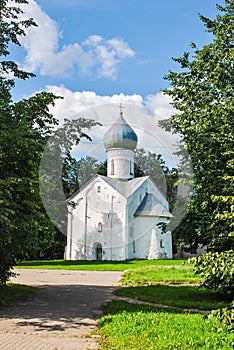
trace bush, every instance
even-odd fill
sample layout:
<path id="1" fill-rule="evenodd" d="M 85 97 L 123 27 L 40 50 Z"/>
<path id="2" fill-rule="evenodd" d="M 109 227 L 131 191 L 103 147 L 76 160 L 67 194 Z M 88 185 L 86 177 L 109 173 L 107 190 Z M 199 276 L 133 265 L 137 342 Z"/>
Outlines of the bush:
<path id="1" fill-rule="evenodd" d="M 234 250 L 230 250 L 219 253 L 208 253 L 203 256 L 189 259 L 189 263 L 194 264 L 195 274 L 200 274 L 204 279 L 203 285 L 206 289 L 216 291 L 223 293 L 229 293 L 233 294 L 234 288 Z M 234 301 L 229 305 L 231 306 L 225 308 L 214 310 L 208 315 L 208 319 L 211 321 L 216 318 L 217 324 L 218 332 L 228 329 L 229 332 L 234 332 L 233 324 L 234 318 Z"/>
<path id="2" fill-rule="evenodd" d="M 219 331 L 224 329 L 227 328 L 229 332 L 234 333 L 234 300 L 228 307 L 216 310 L 214 310 L 208 315 L 208 319 L 211 320 L 214 318 L 218 320 L 219 324 L 218 331 L 219 329 Z"/>
<path id="3" fill-rule="evenodd" d="M 188 262 L 194 265 L 195 274 L 200 274 L 204 281 L 202 284 L 206 289 L 223 293 L 232 292 L 234 291 L 234 250 L 230 250 L 219 253 L 215 252 L 211 252 L 199 257 L 191 258 Z"/>

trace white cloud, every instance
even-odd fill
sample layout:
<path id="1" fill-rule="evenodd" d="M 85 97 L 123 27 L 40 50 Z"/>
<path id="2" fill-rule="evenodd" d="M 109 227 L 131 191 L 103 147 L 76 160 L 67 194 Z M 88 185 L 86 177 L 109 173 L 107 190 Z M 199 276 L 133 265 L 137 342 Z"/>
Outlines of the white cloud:
<path id="1" fill-rule="evenodd" d="M 101 96 L 92 91 L 73 92 L 62 86 L 47 86 L 47 90 L 57 95 L 64 96 L 64 99 L 56 101 L 55 105 L 51 110 L 54 116 L 58 118 L 62 124 L 64 118 L 76 119 L 81 117 L 93 119 L 103 124 L 103 126 L 97 126 L 89 133 L 93 140 L 93 142 L 86 141 L 82 143 L 74 150 L 74 154 L 78 157 L 89 155 L 94 156 L 101 159 L 105 159 L 105 152 L 102 141 L 104 133 L 117 119 L 119 114 L 118 106 L 121 101 L 124 107 L 124 116 L 137 133 L 138 137 L 138 146 L 155 153 L 162 154 L 168 165 L 174 166 L 178 163 L 178 159 L 173 153 L 175 150 L 175 145 L 179 139 L 177 135 L 173 135 L 165 131 L 158 126 L 158 120 L 163 119 L 170 116 L 174 111 L 169 103 L 170 99 L 161 93 L 154 95 L 148 96 L 144 99 L 141 95 L 136 94 L 130 95 L 125 95 L 122 93 L 118 95 L 107 96 Z"/>
<path id="2" fill-rule="evenodd" d="M 114 38 L 106 42 L 112 47 L 115 52 L 116 56 L 117 56 L 120 58 L 131 57 L 135 55 L 135 52 L 129 47 L 127 43 L 120 39 Z"/>
<path id="3" fill-rule="evenodd" d="M 174 107 L 171 105 L 172 99 L 171 97 L 162 93 L 158 93 L 154 95 L 148 95 L 145 100 L 145 104 L 148 109 L 153 113 L 154 117 L 158 119 L 158 120 L 165 119 L 166 119 L 172 115 L 175 111 Z"/>
<path id="4" fill-rule="evenodd" d="M 55 105 L 52 109 L 53 115 L 61 121 L 62 123 L 64 118 L 68 118 L 73 119 L 77 117 L 77 115 L 84 114 L 88 117 L 86 113 L 94 113 L 96 107 L 101 106 L 110 105 L 114 105 L 116 109 L 116 113 L 118 114 L 118 109 L 117 107 L 121 101 L 125 105 L 129 104 L 143 107 L 143 97 L 137 94 L 129 95 L 125 95 L 122 93 L 118 95 L 115 94 L 111 96 L 105 95 L 106 96 L 101 96 L 92 91 L 84 91 L 80 92 L 78 91 L 74 92 L 70 90 L 63 86 L 47 86 L 46 90 L 55 94 L 55 95 L 64 97 L 65 98 L 56 101 Z M 92 119 L 101 118 L 101 120 L 95 119 L 101 122 L 112 122 L 113 116 L 109 115 L 108 113 L 104 113 L 101 117 L 94 114 L 94 117 L 88 116 Z"/>
<path id="5" fill-rule="evenodd" d="M 74 71 L 82 75 L 87 75 L 94 74 L 99 77 L 105 77 L 111 79 L 115 79 L 117 75 L 117 69 L 120 62 L 129 57 L 133 57 L 135 53 L 123 39 L 113 38 L 108 40 L 98 35 L 94 35 L 90 36 L 81 43 L 76 42 L 65 45 L 61 48 L 59 46 L 61 37 L 56 22 L 49 17 L 39 6 L 35 0 L 29 0 L 29 5 L 21 5 L 25 13 L 22 18 L 27 18 L 32 17 L 39 27 L 31 27 L 26 30 L 27 36 L 20 38 L 20 42 L 27 52 L 27 56 L 23 65 L 23 69 L 34 72 L 38 71 L 42 75 L 49 75 L 53 76 L 64 75 L 71 75 Z"/>

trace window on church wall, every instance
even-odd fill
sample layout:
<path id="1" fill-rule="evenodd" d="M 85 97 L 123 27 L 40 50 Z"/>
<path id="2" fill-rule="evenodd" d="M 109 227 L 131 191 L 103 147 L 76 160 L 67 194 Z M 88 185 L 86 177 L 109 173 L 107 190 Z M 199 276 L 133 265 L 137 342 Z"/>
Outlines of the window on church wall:
<path id="1" fill-rule="evenodd" d="M 98 232 L 102 232 L 103 224 L 100 222 L 99 221 L 97 228 Z"/>
<path id="2" fill-rule="evenodd" d="M 162 238 L 160 241 L 160 248 L 164 248 L 164 242 Z"/>
<path id="3" fill-rule="evenodd" d="M 132 226 L 130 226 L 129 233 L 130 234 L 130 238 L 133 238 L 134 234 L 134 227 Z"/>
<path id="4" fill-rule="evenodd" d="M 101 191 L 101 186 L 97 186 L 97 192 L 100 193 Z"/>
<path id="5" fill-rule="evenodd" d="M 130 160 L 130 175 L 133 175 L 132 162 Z"/>
<path id="6" fill-rule="evenodd" d="M 135 245 L 135 241 L 133 241 L 132 244 L 133 249 L 133 253 L 136 253 Z"/>
<path id="7" fill-rule="evenodd" d="M 114 161 L 112 158 L 111 163 L 111 175 L 114 175 Z"/>

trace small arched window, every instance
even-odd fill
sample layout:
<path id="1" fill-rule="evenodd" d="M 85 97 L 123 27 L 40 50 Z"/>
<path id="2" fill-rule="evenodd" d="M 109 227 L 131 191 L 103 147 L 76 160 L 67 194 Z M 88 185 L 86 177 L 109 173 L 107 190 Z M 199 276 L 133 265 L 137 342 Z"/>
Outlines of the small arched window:
<path id="1" fill-rule="evenodd" d="M 101 186 L 97 186 L 97 192 L 100 193 L 101 191 Z"/>
<path id="2" fill-rule="evenodd" d="M 102 232 L 102 230 L 103 224 L 100 222 L 99 222 L 97 227 L 98 231 L 98 232 Z"/>
<path id="3" fill-rule="evenodd" d="M 164 248 L 164 242 L 162 238 L 160 241 L 160 248 Z"/>

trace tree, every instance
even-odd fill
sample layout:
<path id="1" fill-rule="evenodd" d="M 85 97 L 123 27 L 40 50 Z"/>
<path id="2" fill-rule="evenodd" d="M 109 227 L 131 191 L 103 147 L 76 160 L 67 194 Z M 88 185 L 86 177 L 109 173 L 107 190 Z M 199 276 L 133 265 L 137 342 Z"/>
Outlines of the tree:
<path id="1" fill-rule="evenodd" d="M 169 203 L 170 210 L 172 211 L 176 200 L 177 194 L 177 188 L 176 184 L 178 179 L 178 174 L 177 169 L 174 168 L 170 169 L 166 166 L 161 154 L 156 154 L 150 151 L 146 151 L 142 148 L 136 148 L 134 157 L 135 173 L 135 177 L 147 176 L 148 174 L 152 178 L 161 192 L 167 199 Z"/>
<path id="2" fill-rule="evenodd" d="M 15 62 L 7 59 L 10 54 L 9 47 L 10 43 L 20 46 L 18 38 L 25 35 L 25 29 L 31 26 L 36 26 L 36 24 L 32 18 L 22 21 L 18 20 L 18 16 L 24 12 L 18 7 L 10 6 L 16 4 L 28 4 L 27 0 L 15 0 L 11 1 L 7 0 L 1 0 L 0 5 L 0 29 L 0 55 L 1 59 L 0 62 L 1 80 L 2 78 L 6 86 L 14 86 L 14 80 L 12 79 L 3 78 L 3 75 L 13 74 L 15 78 L 16 77 L 24 80 L 30 77 L 34 77 L 34 74 L 21 70 Z"/>
<path id="3" fill-rule="evenodd" d="M 33 75 L 19 69 L 16 63 L 8 60 L 10 43 L 19 45 L 18 36 L 25 35 L 24 29 L 31 25 L 35 25 L 32 19 L 24 21 L 19 21 L 18 16 L 22 11 L 17 7 L 11 5 L 23 4 L 28 5 L 26 0 L 3 1 L 0 4 L 1 27 L 0 36 L 0 55 L 1 59 L 0 66 L 1 73 L 0 80 L 0 126 L 1 130 L 0 139 L 0 284 L 5 284 L 12 274 L 11 267 L 20 259 L 27 257 L 39 257 L 52 256 L 54 251 L 60 254 L 65 244 L 65 237 L 61 235 L 51 222 L 43 205 L 41 197 L 43 190 L 39 185 L 39 174 L 40 164 L 44 155 L 45 146 L 51 145 L 53 151 L 49 160 L 57 162 L 58 158 L 63 161 L 74 143 L 78 143 L 82 137 L 89 137 L 83 131 L 91 128 L 96 122 L 80 118 L 75 121 L 66 121 L 63 127 L 54 131 L 54 126 L 58 122 L 49 111 L 49 106 L 53 105 L 58 97 L 46 92 L 42 92 L 30 98 L 14 103 L 11 97 L 11 90 L 14 86 L 14 78 L 26 79 Z M 61 181 L 61 174 L 54 174 L 48 173 L 47 181 L 55 193 L 57 184 Z M 57 196 L 53 197 L 53 205 Z M 58 210 L 61 204 L 58 203 Z M 47 166 L 51 169 L 51 164 Z"/>
<path id="4" fill-rule="evenodd" d="M 171 87 L 164 92 L 173 98 L 173 106 L 179 111 L 170 118 L 170 128 L 180 133 L 190 155 L 193 172 L 194 193 L 188 213 L 179 229 L 183 232 L 189 227 L 192 235 L 191 240 L 207 245 L 210 250 L 223 251 L 234 246 L 233 238 L 229 236 L 230 228 L 230 219 L 223 222 L 216 220 L 217 215 L 220 211 L 227 212 L 227 202 L 212 202 L 212 196 L 231 196 L 233 192 L 233 187 L 224 180 L 224 176 L 232 176 L 233 172 L 228 165 L 233 157 L 234 141 L 233 94 L 233 67 L 233 33 L 234 5 L 233 0 L 226 0 L 223 7 L 217 5 L 219 13 L 214 20 L 199 15 L 208 32 L 213 33 L 213 42 L 198 49 L 195 44 L 190 44 L 194 52 L 192 59 L 187 51 L 181 58 L 174 59 L 182 67 L 180 72 L 171 72 L 164 78 L 170 81 Z"/>
<path id="5" fill-rule="evenodd" d="M 70 152 L 68 152 L 64 160 L 63 164 L 62 177 L 63 183 L 63 187 L 66 198 L 68 198 L 79 189 L 78 174 L 77 164 L 77 160 L 73 157 L 72 156 Z"/>
<path id="6" fill-rule="evenodd" d="M 80 188 L 88 181 L 94 176 L 99 173 L 99 170 L 102 164 L 102 163 L 98 161 L 99 160 L 95 158 L 90 156 L 86 156 L 86 157 L 80 159 L 77 163 L 78 178 L 79 188 Z"/>
<path id="7" fill-rule="evenodd" d="M 63 186 L 65 193 L 67 199 L 69 197 L 89 181 L 93 177 L 97 174 L 105 176 L 107 175 L 107 161 L 100 162 L 97 158 L 90 156 L 83 157 L 78 160 L 72 157 L 71 153 L 68 153 L 63 164 Z"/>

